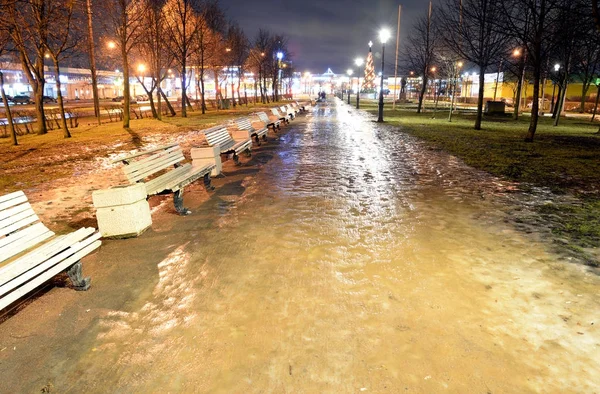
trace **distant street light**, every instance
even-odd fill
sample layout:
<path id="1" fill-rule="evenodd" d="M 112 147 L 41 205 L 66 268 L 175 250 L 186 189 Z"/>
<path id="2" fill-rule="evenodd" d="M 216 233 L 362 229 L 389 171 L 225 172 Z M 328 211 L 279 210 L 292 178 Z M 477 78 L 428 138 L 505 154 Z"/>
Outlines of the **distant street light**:
<path id="1" fill-rule="evenodd" d="M 109 41 L 107 44 L 108 49 L 115 49 L 116 47 L 116 43 L 113 41 Z"/>
<path id="2" fill-rule="evenodd" d="M 357 85 L 356 108 L 359 109 L 360 93 L 360 71 L 357 78 Z M 355 64 L 357 67 L 361 67 L 363 65 L 364 61 L 362 58 L 356 58 L 355 60 Z"/>
<path id="3" fill-rule="evenodd" d="M 383 93 L 384 66 L 385 44 L 390 37 L 390 32 L 388 29 L 382 28 L 379 34 L 379 37 L 382 44 L 382 50 L 381 73 L 380 84 L 379 105 L 378 118 L 377 122 L 384 122 L 383 115 L 384 100 Z"/>

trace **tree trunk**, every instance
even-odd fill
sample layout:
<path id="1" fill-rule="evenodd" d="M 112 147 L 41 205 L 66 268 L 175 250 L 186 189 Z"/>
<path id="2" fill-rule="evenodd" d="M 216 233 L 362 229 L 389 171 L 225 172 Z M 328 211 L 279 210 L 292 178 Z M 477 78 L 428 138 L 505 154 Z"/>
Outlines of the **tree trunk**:
<path id="1" fill-rule="evenodd" d="M 163 98 L 169 110 L 171 116 L 175 116 L 176 115 L 176 111 L 174 109 L 166 96 L 162 90 L 163 89 L 159 89 L 159 91 Z"/>
<path id="2" fill-rule="evenodd" d="M 37 134 L 41 135 L 47 133 L 47 128 L 43 103 L 43 98 L 45 83 L 45 79 L 40 78 L 34 86 L 35 92 L 35 103 L 36 113 L 38 120 L 37 124 L 38 126 L 38 130 Z M 39 57 L 36 63 L 36 67 L 38 70 L 38 75 L 44 75 L 44 69 L 43 58 Z"/>
<path id="3" fill-rule="evenodd" d="M 427 89 L 428 79 L 426 72 L 423 78 L 422 85 L 421 89 L 419 93 L 418 104 L 417 113 L 421 113 L 423 110 L 423 102 L 425 94 Z"/>
<path id="4" fill-rule="evenodd" d="M 156 79 L 157 99 L 157 118 L 158 120 L 162 120 L 162 98 L 160 94 L 161 86 L 161 82 L 160 70 L 157 70 L 155 78 Z"/>
<path id="5" fill-rule="evenodd" d="M 8 126 L 10 131 L 11 139 L 14 146 L 18 145 L 18 142 L 16 132 L 14 125 L 11 111 L 4 89 L 4 78 L 3 73 L 0 69 L 0 92 L 3 103 L 5 108 L 5 112 L 7 117 Z"/>
<path id="6" fill-rule="evenodd" d="M 593 111 L 593 115 L 591 119 L 591 122 L 594 122 L 597 112 L 597 108 L 600 98 L 600 85 L 598 85 L 597 89 L 597 93 L 595 101 L 595 103 Z"/>
<path id="7" fill-rule="evenodd" d="M 59 76 L 60 74 L 59 66 L 59 62 L 54 58 L 55 72 L 56 83 L 57 93 L 57 99 L 59 107 L 64 138 L 71 138 L 70 132 L 68 128 L 65 114 L 64 103 L 62 94 L 61 89 L 61 84 Z"/>
<path id="8" fill-rule="evenodd" d="M 568 86 L 567 78 L 565 77 L 564 82 L 563 80 L 564 85 L 563 89 L 561 91 L 560 99 L 557 106 L 556 110 L 557 110 L 555 119 L 554 120 L 554 126 L 558 126 L 560 117 L 564 109 L 566 97 L 566 94 Z"/>
<path id="9" fill-rule="evenodd" d="M 130 126 L 130 93 L 129 72 L 128 55 L 125 47 L 126 43 L 121 43 L 122 58 L 123 66 L 123 104 L 123 128 L 128 129 Z"/>
<path id="10" fill-rule="evenodd" d="M 201 113 L 204 114 L 206 113 L 205 90 L 204 77 L 204 52 L 202 48 L 201 51 L 201 60 L 199 80 L 201 88 Z"/>
<path id="11" fill-rule="evenodd" d="M 477 106 L 477 112 L 476 119 L 474 127 L 475 130 L 481 130 L 482 119 L 483 115 L 483 106 L 485 87 L 484 85 L 485 81 L 485 68 L 481 67 L 479 78 L 479 92 Z"/>
<path id="12" fill-rule="evenodd" d="M 560 102 L 560 98 L 562 94 L 562 85 L 559 84 L 558 86 L 559 86 L 555 102 L 552 113 L 552 119 L 555 119 L 557 115 L 557 113 L 559 106 Z"/>
<path id="13" fill-rule="evenodd" d="M 531 115 L 531 119 L 528 131 L 524 142 L 533 142 L 536 131 L 539 118 L 539 92 L 540 86 L 541 72 L 540 67 L 536 65 L 534 69 L 534 82 L 533 99 Z"/>
<path id="14" fill-rule="evenodd" d="M 516 95 L 514 103 L 513 118 L 514 120 L 518 120 L 521 107 L 521 102 L 523 91 L 522 93 L 523 85 L 523 77 L 525 64 L 522 60 L 521 62 L 520 69 L 520 73 L 517 85 Z"/>
<path id="15" fill-rule="evenodd" d="M 587 93 L 590 85 L 586 83 L 583 83 L 582 88 L 582 94 L 581 98 L 580 107 L 579 113 L 584 113 L 585 111 L 585 105 L 587 97 Z"/>
<path id="16" fill-rule="evenodd" d="M 182 64 L 181 73 L 181 85 L 182 83 L 181 90 L 181 108 L 182 114 L 181 112 L 181 117 L 187 117 L 187 109 L 186 105 L 187 95 L 187 83 L 186 66 L 186 62 L 184 57 Z"/>
<path id="17" fill-rule="evenodd" d="M 95 50 L 93 30 L 92 17 L 92 0 L 86 0 L 87 10 L 88 38 L 88 46 L 90 62 L 90 66 L 92 82 L 92 87 L 94 106 L 94 112 L 99 126 L 101 123 L 101 117 L 99 99 L 97 77 L 95 57 Z"/>

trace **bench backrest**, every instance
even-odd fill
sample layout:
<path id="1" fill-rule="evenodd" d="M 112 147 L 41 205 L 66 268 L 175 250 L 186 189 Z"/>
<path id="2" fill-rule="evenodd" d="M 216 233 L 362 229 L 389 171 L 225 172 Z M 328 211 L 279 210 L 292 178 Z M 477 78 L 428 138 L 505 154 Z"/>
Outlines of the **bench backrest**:
<path id="1" fill-rule="evenodd" d="M 132 184 L 151 176 L 167 168 L 171 167 L 180 162 L 185 160 L 183 153 L 179 145 L 174 145 L 159 150 L 149 151 L 147 155 L 142 154 L 137 156 L 144 156 L 143 158 L 129 163 L 123 167 L 123 171 L 128 179 Z"/>
<path id="2" fill-rule="evenodd" d="M 249 130 L 253 130 L 253 129 L 250 118 L 248 117 L 241 117 L 234 120 L 239 130 L 244 130 L 242 131 Z"/>
<path id="3" fill-rule="evenodd" d="M 46 240 L 55 234 L 42 224 L 30 205 L 26 196 L 21 190 L 4 196 L 0 196 L 0 262 L 5 261 L 14 256 Z"/>
<path id="4" fill-rule="evenodd" d="M 288 112 L 287 107 L 284 105 L 283 104 L 280 108 L 284 114 L 287 114 Z"/>
<path id="5" fill-rule="evenodd" d="M 257 115 L 262 122 L 266 124 L 272 123 L 271 122 L 269 118 L 265 112 L 258 112 Z"/>
<path id="6" fill-rule="evenodd" d="M 229 133 L 225 127 L 221 126 L 216 126 L 211 128 L 204 130 L 204 134 L 209 145 L 212 146 L 222 146 L 229 142 L 233 141 Z"/>
<path id="7" fill-rule="evenodd" d="M 278 117 L 281 117 L 281 115 L 278 110 L 277 108 L 271 108 L 271 110 L 272 114 Z"/>

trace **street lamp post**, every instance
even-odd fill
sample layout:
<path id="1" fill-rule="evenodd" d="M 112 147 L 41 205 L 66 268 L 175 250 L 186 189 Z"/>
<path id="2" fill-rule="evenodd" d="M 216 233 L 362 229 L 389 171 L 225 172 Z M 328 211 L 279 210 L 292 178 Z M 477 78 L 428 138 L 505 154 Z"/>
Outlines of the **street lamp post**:
<path id="1" fill-rule="evenodd" d="M 360 107 L 359 103 L 360 99 L 360 72 L 359 74 L 357 84 L 356 108 L 359 109 Z M 361 67 L 363 64 L 364 60 L 361 58 L 356 58 L 355 60 L 355 64 L 357 67 Z"/>
<path id="2" fill-rule="evenodd" d="M 551 104 L 551 111 L 549 112 L 553 113 L 554 112 L 555 98 L 556 85 L 556 81 L 553 80 L 553 90 Z M 560 69 L 560 65 L 559 64 L 555 64 L 554 69 L 555 72 L 558 73 Z"/>
<path id="3" fill-rule="evenodd" d="M 349 82 L 347 92 L 347 104 L 350 105 L 350 92 L 352 89 L 352 77 L 353 71 L 352 69 L 348 69 L 347 72 L 347 74 L 349 78 Z"/>
<path id="4" fill-rule="evenodd" d="M 457 88 L 460 69 L 461 69 L 463 65 L 464 64 L 460 61 L 456 63 L 456 64 L 454 76 L 454 82 L 452 92 L 452 96 L 450 109 L 448 121 L 451 122 L 454 108 L 455 104 L 455 100 Z"/>
<path id="5" fill-rule="evenodd" d="M 279 100 L 280 89 L 281 85 L 281 62 L 283 58 L 283 52 L 279 51 L 276 55 L 277 59 L 278 59 L 277 64 L 277 75 L 279 79 L 278 84 L 275 84 L 276 93 L 275 95 L 276 101 Z"/>
<path id="6" fill-rule="evenodd" d="M 379 100 L 378 122 L 380 123 L 384 121 L 383 116 L 384 99 L 383 94 L 384 67 L 385 44 L 389 38 L 390 34 L 389 30 L 385 29 L 381 29 L 380 34 L 380 40 L 382 43 L 382 53 L 381 70 L 380 85 Z"/>

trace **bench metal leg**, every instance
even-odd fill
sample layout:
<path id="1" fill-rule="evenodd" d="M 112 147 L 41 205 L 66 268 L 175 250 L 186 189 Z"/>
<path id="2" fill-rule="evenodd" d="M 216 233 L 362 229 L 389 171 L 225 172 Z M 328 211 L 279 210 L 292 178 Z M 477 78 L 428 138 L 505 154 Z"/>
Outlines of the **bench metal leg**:
<path id="1" fill-rule="evenodd" d="M 257 134 L 256 134 L 253 136 L 258 146 L 261 146 L 261 143 L 259 138 Z"/>
<path id="2" fill-rule="evenodd" d="M 210 174 L 208 173 L 204 175 L 204 185 L 207 191 L 211 191 L 215 189 L 215 187 L 211 185 L 211 181 Z"/>
<path id="3" fill-rule="evenodd" d="M 82 272 L 82 266 L 81 261 L 79 261 L 65 271 L 70 279 L 72 283 L 74 289 L 78 291 L 85 291 L 89 289 L 91 281 L 90 277 L 83 277 Z"/>
<path id="4" fill-rule="evenodd" d="M 262 137 L 264 141 L 268 141 L 267 136 L 267 134 L 264 134 Z"/>
<path id="5" fill-rule="evenodd" d="M 246 149 L 245 153 L 247 157 L 251 157 L 252 155 L 252 153 L 250 149 Z"/>
<path id="6" fill-rule="evenodd" d="M 179 215 L 188 215 L 192 212 L 191 211 L 184 207 L 183 204 L 183 189 L 180 189 L 174 193 L 173 196 L 173 200 L 175 209 Z"/>
<path id="7" fill-rule="evenodd" d="M 239 162 L 239 157 L 236 152 L 234 152 L 232 157 L 234 161 L 235 164 L 239 166 L 240 164 L 241 166 L 240 160 Z"/>

